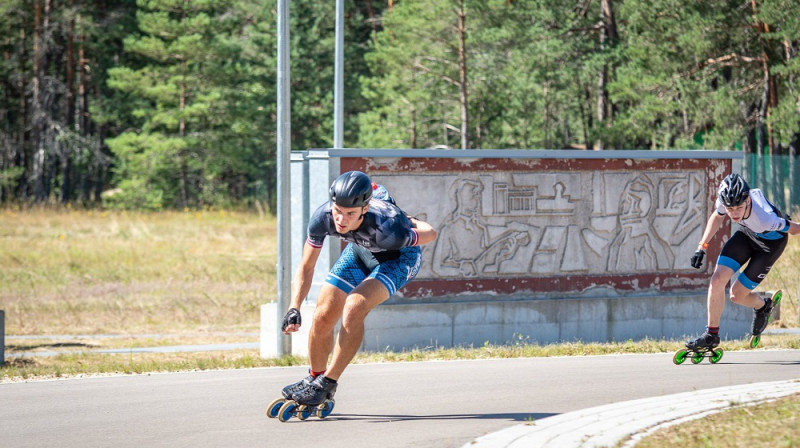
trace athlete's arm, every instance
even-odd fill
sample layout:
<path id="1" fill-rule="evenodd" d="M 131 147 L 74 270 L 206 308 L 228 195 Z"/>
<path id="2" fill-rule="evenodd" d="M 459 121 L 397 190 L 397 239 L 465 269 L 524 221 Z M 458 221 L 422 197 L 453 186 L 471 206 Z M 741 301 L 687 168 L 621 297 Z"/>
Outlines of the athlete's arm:
<path id="1" fill-rule="evenodd" d="M 792 235 L 796 235 L 800 234 L 800 223 L 792 221 L 787 219 L 786 221 L 789 226 L 788 233 Z"/>
<path id="2" fill-rule="evenodd" d="M 313 246 L 307 242 L 304 245 L 302 257 L 296 272 L 292 287 L 292 295 L 290 304 L 290 308 L 293 308 L 299 311 L 303 301 L 311 288 L 314 271 L 315 266 L 321 252 L 321 248 Z M 290 324 L 283 330 L 284 334 L 288 334 L 299 330 L 301 324 Z"/>
<path id="3" fill-rule="evenodd" d="M 437 236 L 437 232 L 431 225 L 424 221 L 419 220 L 415 218 L 409 218 L 414 226 L 416 231 L 418 235 L 418 240 L 417 245 L 423 245 L 431 242 L 435 240 Z"/>
<path id="4" fill-rule="evenodd" d="M 726 215 L 721 215 L 714 210 L 711 215 L 708 219 L 703 235 L 700 242 L 698 244 L 698 249 L 705 250 L 704 244 L 708 244 L 711 239 L 715 234 L 719 228 Z"/>

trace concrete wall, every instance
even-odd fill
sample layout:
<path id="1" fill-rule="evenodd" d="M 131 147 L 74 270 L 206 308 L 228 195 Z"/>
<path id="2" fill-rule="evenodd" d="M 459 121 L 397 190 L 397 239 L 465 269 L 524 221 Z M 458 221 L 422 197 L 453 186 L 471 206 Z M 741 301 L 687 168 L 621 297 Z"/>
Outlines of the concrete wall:
<path id="1" fill-rule="evenodd" d="M 705 325 L 705 290 L 717 254 L 730 232 L 729 225 L 712 240 L 708 259 L 713 261 L 702 272 L 689 267 L 688 259 L 694 251 L 712 207 L 717 185 L 730 171 L 739 154 L 720 151 L 498 151 L 412 150 L 313 150 L 293 159 L 292 173 L 308 173 L 291 183 L 301 182 L 308 209 L 293 201 L 293 268 L 301 253 L 308 213 L 327 200 L 328 186 L 342 172 L 359 169 L 386 187 L 403 210 L 433 224 L 440 233 L 436 242 L 423 247 L 423 266 L 417 278 L 368 317 L 364 350 L 440 345 L 503 343 L 521 337 L 542 343 L 577 339 L 596 341 L 685 336 L 701 331 Z M 342 244 L 332 238 L 318 264 L 308 305 L 312 310 L 319 284 L 338 256 Z M 746 334 L 750 316 L 740 316 L 736 306 L 729 305 L 722 327 L 733 338 Z M 272 314 L 262 311 L 262 356 L 272 356 L 269 327 L 274 328 L 274 304 Z M 293 354 L 305 352 L 304 341 L 293 342 Z M 310 323 L 312 314 L 303 312 L 305 322 Z"/>
<path id="2" fill-rule="evenodd" d="M 429 303 L 383 304 L 371 312 L 365 323 L 365 335 L 361 349 L 368 351 L 415 349 L 461 346 L 482 346 L 487 342 L 491 344 L 536 343 L 541 344 L 576 341 L 618 341 L 653 339 L 685 339 L 699 335 L 706 325 L 706 294 L 666 294 L 660 296 L 598 297 L 532 300 L 505 300 L 494 298 L 483 300 Z M 742 339 L 749 332 L 752 310 L 728 302 L 723 313 L 721 335 L 723 339 Z M 262 334 L 261 357 L 277 356 L 277 345 L 263 343 L 265 335 L 274 335 L 277 330 L 275 302 L 262 306 Z M 292 353 L 297 356 L 307 356 L 308 332 L 315 305 L 307 302 L 301 310 L 305 323 L 300 331 L 292 335 Z"/>

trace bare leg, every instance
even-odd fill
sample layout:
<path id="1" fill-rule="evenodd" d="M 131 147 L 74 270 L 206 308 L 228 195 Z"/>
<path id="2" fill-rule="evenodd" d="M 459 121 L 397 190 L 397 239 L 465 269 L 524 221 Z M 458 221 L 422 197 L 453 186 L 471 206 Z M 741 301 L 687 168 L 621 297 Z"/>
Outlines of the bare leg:
<path id="1" fill-rule="evenodd" d="M 721 317 L 725 303 L 725 290 L 726 286 L 735 271 L 725 266 L 717 265 L 712 275 L 708 290 L 707 306 L 708 314 L 708 318 L 707 323 L 709 327 L 719 327 Z"/>
<path id="2" fill-rule="evenodd" d="M 735 281 L 731 288 L 731 301 L 738 304 L 756 309 L 760 309 L 764 306 L 765 302 L 757 293 L 745 287 L 739 282 Z"/>
<path id="3" fill-rule="evenodd" d="M 389 292 L 381 282 L 372 278 L 368 278 L 357 287 L 347 296 L 342 317 L 342 325 L 335 345 L 331 364 L 326 373 L 326 377 L 335 380 L 339 378 L 360 347 L 364 336 L 364 320 L 371 310 L 389 298 Z"/>
<path id="4" fill-rule="evenodd" d="M 333 347 L 333 331 L 335 326 L 342 314 L 347 294 L 340 289 L 326 283 L 321 288 L 314 314 L 312 325 L 309 332 L 308 350 L 311 370 L 317 372 L 326 370 L 327 361 Z"/>

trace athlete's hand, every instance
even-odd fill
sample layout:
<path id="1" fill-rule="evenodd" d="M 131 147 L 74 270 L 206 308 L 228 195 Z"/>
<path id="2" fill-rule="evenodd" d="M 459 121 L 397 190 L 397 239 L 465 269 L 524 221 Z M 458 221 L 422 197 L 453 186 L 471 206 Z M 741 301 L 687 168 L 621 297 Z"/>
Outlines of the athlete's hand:
<path id="1" fill-rule="evenodd" d="M 301 315 L 299 310 L 295 308 L 290 308 L 286 314 L 283 319 L 282 326 L 282 330 L 285 335 L 288 335 L 289 333 L 298 331 L 301 325 Z"/>
<path id="2" fill-rule="evenodd" d="M 691 266 L 698 269 L 701 268 L 706 252 L 703 250 L 697 250 L 691 258 Z"/>

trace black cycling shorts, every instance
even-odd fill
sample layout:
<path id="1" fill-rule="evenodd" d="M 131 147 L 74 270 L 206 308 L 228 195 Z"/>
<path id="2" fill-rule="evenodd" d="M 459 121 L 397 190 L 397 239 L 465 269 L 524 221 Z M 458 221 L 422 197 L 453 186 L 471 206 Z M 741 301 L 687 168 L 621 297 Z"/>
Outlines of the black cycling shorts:
<path id="1" fill-rule="evenodd" d="M 786 247 L 789 238 L 784 235 L 782 238 L 771 240 L 752 238 L 740 231 L 736 231 L 724 246 L 716 263 L 730 268 L 736 273 L 746 262 L 747 265 L 743 272 L 734 278 L 747 288 L 751 290 L 755 289 L 767 275 L 771 268 L 781 255 Z"/>

